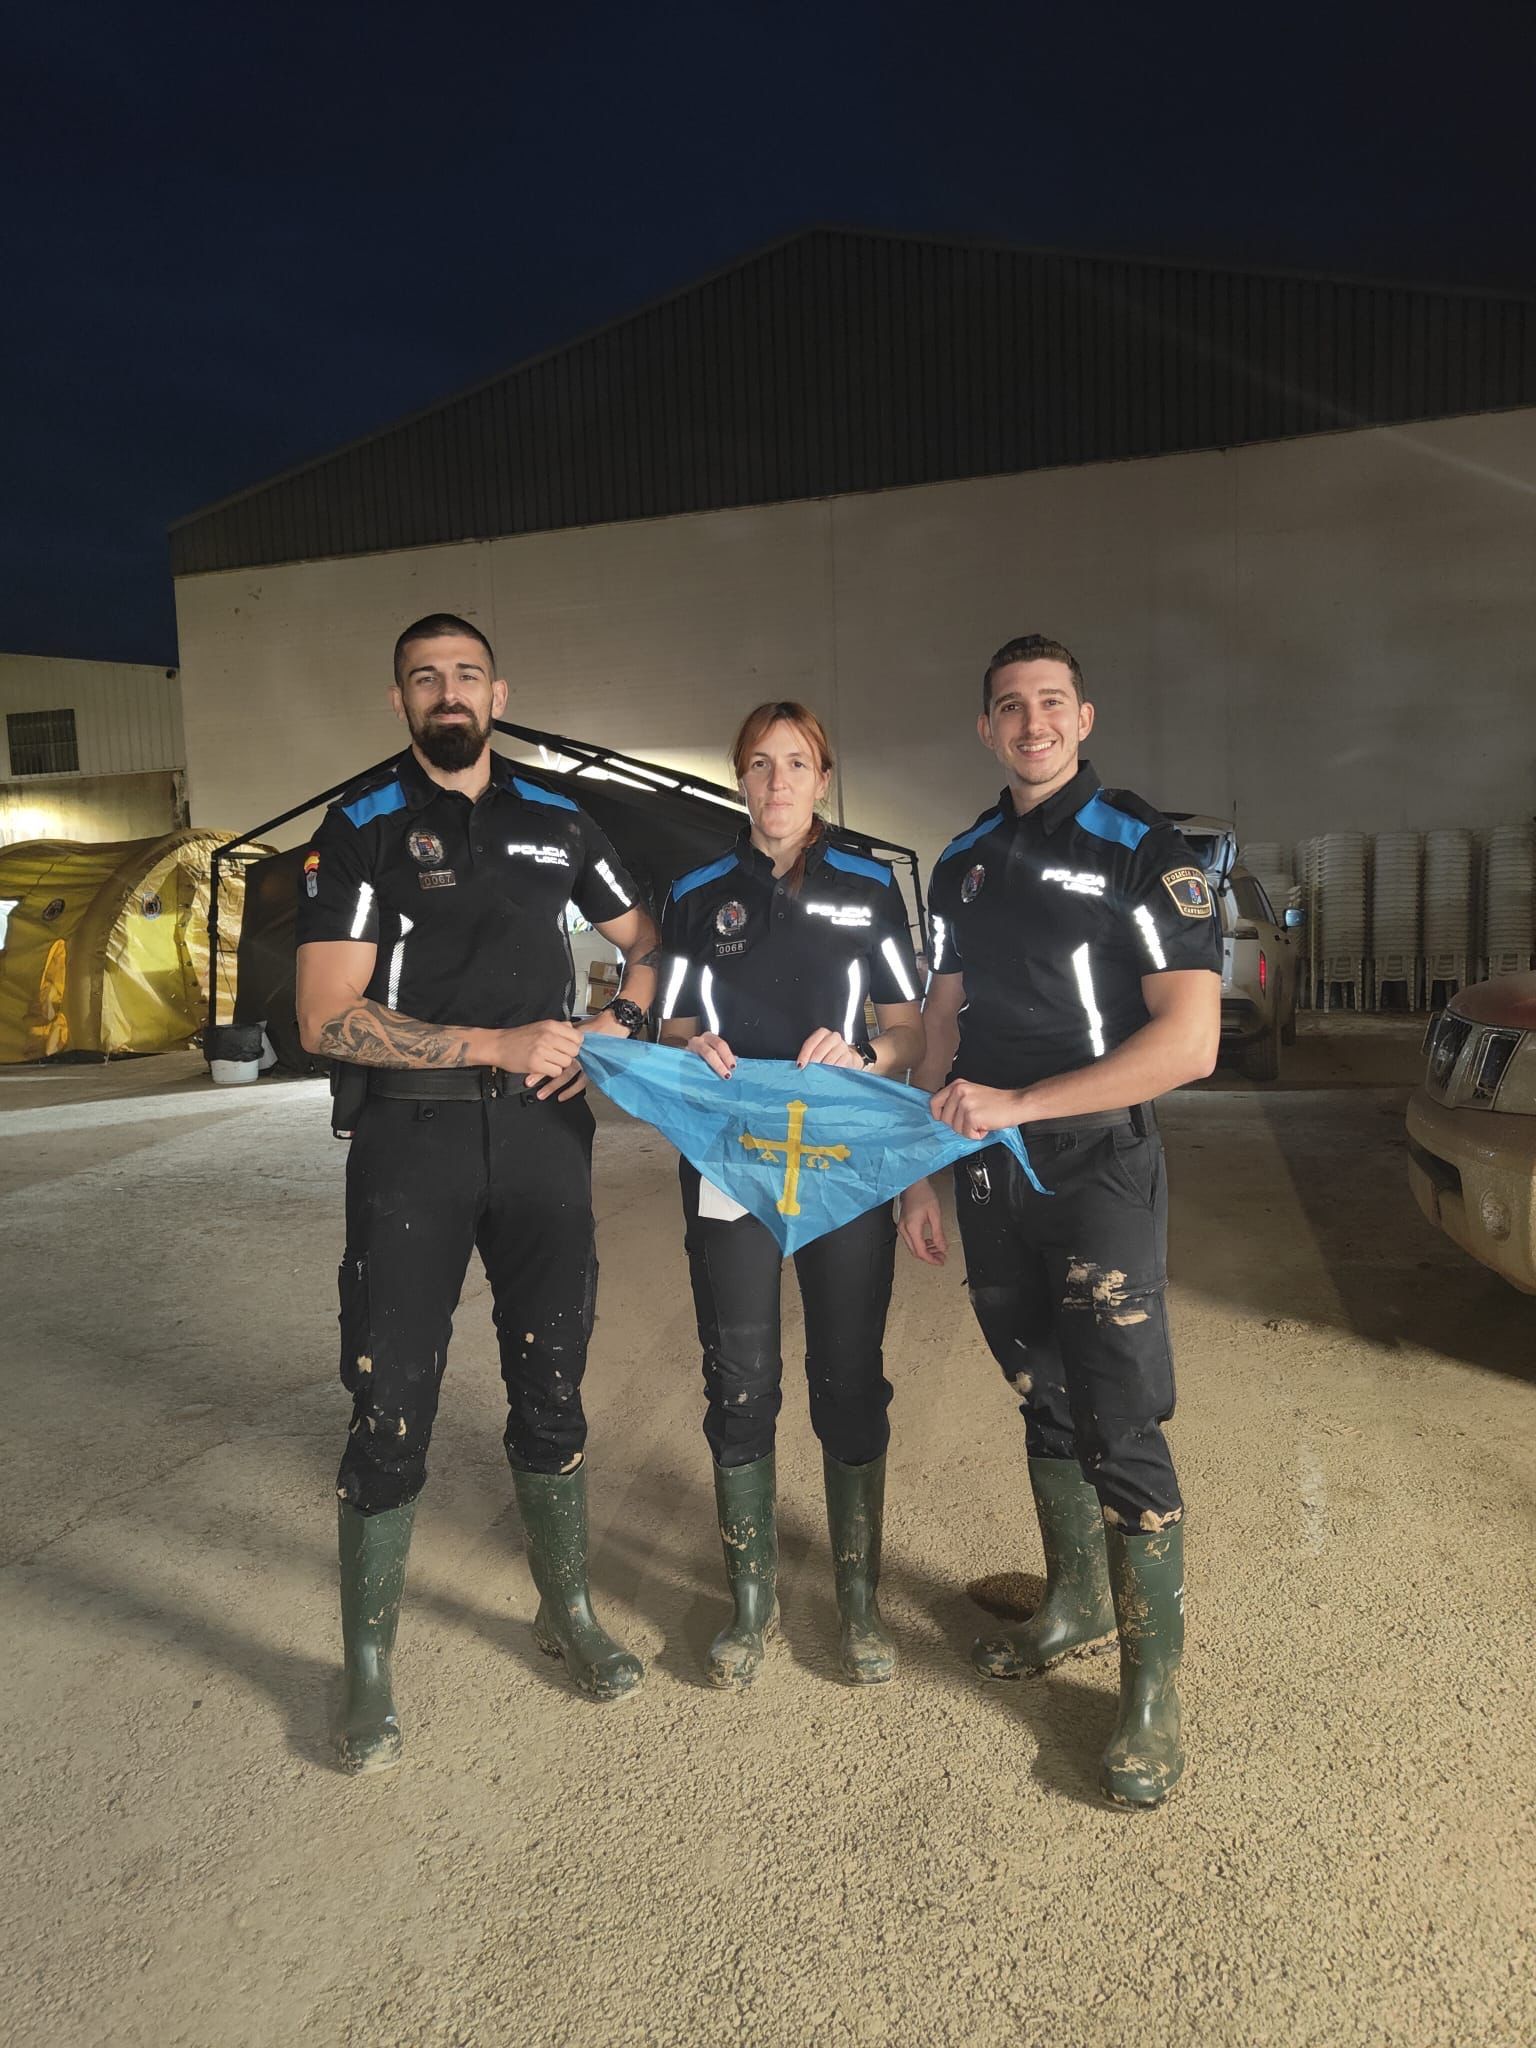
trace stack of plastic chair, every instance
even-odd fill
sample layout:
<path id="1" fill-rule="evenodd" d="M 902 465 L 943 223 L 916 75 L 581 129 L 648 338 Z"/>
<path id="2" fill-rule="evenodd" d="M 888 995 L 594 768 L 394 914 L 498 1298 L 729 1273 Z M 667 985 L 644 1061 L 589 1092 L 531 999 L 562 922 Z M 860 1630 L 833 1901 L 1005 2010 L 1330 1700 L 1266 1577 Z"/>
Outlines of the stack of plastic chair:
<path id="1" fill-rule="evenodd" d="M 1311 837 L 1298 842 L 1295 851 L 1295 865 L 1300 907 L 1305 911 L 1306 922 L 1301 935 L 1301 952 L 1298 969 L 1299 1000 L 1304 1007 L 1315 1007 L 1319 1001 L 1320 947 L 1323 933 L 1324 915 L 1321 897 L 1321 837 Z"/>
<path id="2" fill-rule="evenodd" d="M 1283 917 L 1294 882 L 1288 849 L 1278 842 L 1254 842 L 1243 847 L 1241 857 L 1244 865 L 1256 876 L 1277 913 Z"/>
<path id="3" fill-rule="evenodd" d="M 1364 1007 L 1367 946 L 1367 835 L 1357 832 L 1330 832 L 1322 836 L 1320 892 L 1324 927 L 1319 945 L 1319 979 L 1324 1009 L 1332 1007 L 1336 990 L 1356 1011 Z"/>
<path id="4" fill-rule="evenodd" d="M 1425 998 L 1433 1008 L 1436 984 L 1443 984 L 1447 999 L 1469 979 L 1469 964 L 1475 961 L 1475 901 L 1472 833 L 1459 828 L 1432 830 L 1425 835 L 1423 878 L 1423 969 Z"/>
<path id="5" fill-rule="evenodd" d="M 1494 826 L 1486 836 L 1484 876 L 1484 971 L 1490 975 L 1524 972 L 1531 966 L 1533 941 L 1533 872 L 1536 868 L 1536 852 L 1531 824 Z"/>
<path id="6" fill-rule="evenodd" d="M 1420 1007 L 1422 917 L 1422 839 L 1417 832 L 1398 831 L 1377 834 L 1374 841 L 1371 896 L 1372 1002 L 1377 1009 L 1384 1007 L 1384 991 L 1401 984 L 1404 994 L 1404 1006 L 1411 1010 Z"/>

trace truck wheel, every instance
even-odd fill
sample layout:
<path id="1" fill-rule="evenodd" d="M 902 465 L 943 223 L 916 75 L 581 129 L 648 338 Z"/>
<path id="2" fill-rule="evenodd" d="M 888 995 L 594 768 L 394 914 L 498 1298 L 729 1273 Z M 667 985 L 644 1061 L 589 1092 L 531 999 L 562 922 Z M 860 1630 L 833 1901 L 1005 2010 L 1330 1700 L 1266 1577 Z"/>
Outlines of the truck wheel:
<path id="1" fill-rule="evenodd" d="M 1257 1082 L 1270 1082 L 1279 1079 L 1281 1034 L 1277 1015 L 1264 1032 L 1242 1048 L 1239 1058 L 1239 1069 L 1244 1077 Z"/>

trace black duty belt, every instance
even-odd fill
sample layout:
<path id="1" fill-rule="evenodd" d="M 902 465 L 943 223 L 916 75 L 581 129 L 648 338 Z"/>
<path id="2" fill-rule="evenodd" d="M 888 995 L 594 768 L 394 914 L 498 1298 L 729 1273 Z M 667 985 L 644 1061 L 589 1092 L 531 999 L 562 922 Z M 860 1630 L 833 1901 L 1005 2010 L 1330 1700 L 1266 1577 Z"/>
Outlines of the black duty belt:
<path id="1" fill-rule="evenodd" d="M 369 1069 L 366 1086 L 370 1095 L 397 1100 L 464 1100 L 475 1101 L 525 1093 L 521 1080 L 498 1069 L 481 1067 L 455 1069 Z"/>
<path id="2" fill-rule="evenodd" d="M 1144 1137 L 1153 1126 L 1151 1104 L 1142 1105 L 1022 1123 L 1018 1128 L 1026 1144 L 1034 1138 L 1075 1131 L 1133 1127 Z"/>

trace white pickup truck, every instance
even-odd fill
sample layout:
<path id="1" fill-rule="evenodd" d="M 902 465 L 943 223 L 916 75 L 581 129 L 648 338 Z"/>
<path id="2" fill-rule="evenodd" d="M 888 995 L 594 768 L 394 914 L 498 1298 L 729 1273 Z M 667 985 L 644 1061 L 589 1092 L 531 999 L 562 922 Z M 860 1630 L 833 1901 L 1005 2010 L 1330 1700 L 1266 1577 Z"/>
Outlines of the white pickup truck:
<path id="1" fill-rule="evenodd" d="M 1222 1052 L 1248 1080 L 1273 1081 L 1279 1078 L 1281 1047 L 1294 1043 L 1299 976 L 1298 947 L 1293 936 L 1303 921 L 1304 912 L 1287 908 L 1277 913 L 1258 878 L 1242 866 L 1235 827 L 1228 821 L 1187 814 L 1167 813 L 1189 844 L 1210 882 L 1222 923 L 1223 953 L 1221 994 Z"/>

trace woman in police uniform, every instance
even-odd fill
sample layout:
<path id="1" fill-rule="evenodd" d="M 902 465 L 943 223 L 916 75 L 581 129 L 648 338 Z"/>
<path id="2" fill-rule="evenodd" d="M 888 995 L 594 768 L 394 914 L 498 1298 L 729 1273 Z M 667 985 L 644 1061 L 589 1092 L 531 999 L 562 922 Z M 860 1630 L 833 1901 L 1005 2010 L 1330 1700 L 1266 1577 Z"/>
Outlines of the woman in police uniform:
<path id="1" fill-rule="evenodd" d="M 774 702 L 755 708 L 738 732 L 731 759 L 750 821 L 732 852 L 677 879 L 663 917 L 662 1041 L 688 1047 L 728 1084 L 738 1058 L 784 1059 L 903 1076 L 922 1051 L 918 981 L 903 902 L 889 868 L 842 845 L 818 816 L 834 765 L 824 726 L 798 702 Z M 724 1689 L 752 1683 L 776 1612 L 775 1421 L 782 1401 L 779 1311 L 781 1253 L 769 1230 L 713 1188 L 684 1159 L 680 1164 L 688 1257 L 700 1334 L 716 1497 L 735 1614 L 710 1649 L 709 1676 Z M 840 1663 L 850 1682 L 879 1682 L 894 1674 L 895 1652 L 876 1605 L 890 1388 L 883 1374 L 882 1342 L 893 1273 L 894 1228 L 888 1203 L 802 1247 L 794 1257 L 804 1310 L 811 1421 L 821 1443 L 840 1621 Z M 872 1000 L 879 1035 L 865 1037 L 865 1000 Z"/>

